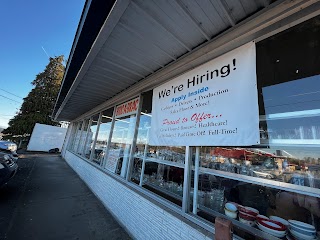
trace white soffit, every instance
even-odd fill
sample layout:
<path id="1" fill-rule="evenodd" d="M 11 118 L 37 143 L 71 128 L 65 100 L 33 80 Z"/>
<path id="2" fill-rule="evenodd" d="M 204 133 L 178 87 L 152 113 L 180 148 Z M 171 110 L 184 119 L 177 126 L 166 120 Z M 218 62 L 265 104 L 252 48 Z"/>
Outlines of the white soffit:
<path id="1" fill-rule="evenodd" d="M 96 111 L 103 103 L 112 104 L 129 97 L 133 97 L 137 90 L 145 90 L 182 73 L 187 70 L 207 61 L 229 49 L 239 46 L 251 39 L 254 39 L 264 34 L 258 32 L 266 29 L 277 22 L 319 2 L 317 1 L 277 1 L 269 6 L 270 0 L 203 0 L 199 1 L 189 0 L 172 0 L 168 1 L 162 0 L 118 0 L 111 11 L 68 93 L 55 116 L 55 120 L 73 120 L 86 113 Z"/>

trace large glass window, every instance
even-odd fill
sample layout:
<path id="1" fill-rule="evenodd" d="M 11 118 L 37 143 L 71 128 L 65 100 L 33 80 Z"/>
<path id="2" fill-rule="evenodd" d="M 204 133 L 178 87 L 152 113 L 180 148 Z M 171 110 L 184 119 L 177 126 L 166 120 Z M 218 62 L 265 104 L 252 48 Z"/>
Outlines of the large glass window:
<path id="1" fill-rule="evenodd" d="M 77 149 L 77 153 L 80 155 L 84 155 L 85 145 L 87 137 L 88 127 L 90 122 L 89 119 L 85 119 L 83 122 L 83 126 L 81 130 L 80 136 L 79 145 Z"/>
<path id="2" fill-rule="evenodd" d="M 72 131 L 70 137 L 70 139 L 68 145 L 68 150 L 71 150 L 72 152 L 75 141 L 75 137 L 78 125 L 78 122 L 74 122 L 76 123 L 72 123 L 69 127 L 72 127 Z"/>
<path id="3" fill-rule="evenodd" d="M 303 224 L 308 224 L 315 229 L 309 232 L 312 236 L 320 229 L 320 117 L 319 105 L 320 101 L 320 59 L 318 55 L 320 51 L 319 39 L 320 29 L 319 16 L 284 32 L 278 34 L 257 44 L 257 70 L 260 114 L 260 131 L 261 145 L 249 147 L 201 147 L 193 151 L 193 169 L 190 195 L 192 212 L 212 222 L 216 216 L 223 216 L 232 219 L 236 227 L 235 233 L 247 239 L 269 239 L 272 235 L 281 238 L 287 236 L 292 239 L 297 236 L 294 230 L 275 232 L 259 222 L 259 218 L 267 218 L 286 223 L 290 220 L 300 221 L 300 229 Z M 305 231 L 305 225 L 298 231 Z M 257 213 L 262 214 L 256 218 Z"/>
<path id="4" fill-rule="evenodd" d="M 88 159 L 90 159 L 90 157 L 92 150 L 94 146 L 93 146 L 97 131 L 99 116 L 99 114 L 95 114 L 97 115 L 92 116 L 90 121 L 90 125 L 88 129 L 88 134 L 86 144 L 85 143 L 84 156 Z"/>
<path id="5" fill-rule="evenodd" d="M 74 143 L 72 147 L 72 151 L 74 152 L 78 152 L 77 151 L 78 148 L 82 130 L 83 121 L 80 121 L 77 125 L 77 129 L 75 134 Z"/>
<path id="6" fill-rule="evenodd" d="M 288 220 L 293 220 L 309 224 L 315 227 L 315 229 L 319 229 L 320 205 L 319 198 L 296 193 L 265 186 L 259 184 L 255 184 L 218 176 L 206 173 L 200 173 L 199 176 L 197 196 L 194 198 L 193 188 L 190 193 L 191 202 L 197 201 L 197 204 L 193 204 L 191 208 L 197 215 L 209 221 L 214 222 L 215 217 L 219 216 L 231 220 L 234 226 L 234 233 L 239 236 L 245 239 L 270 239 L 274 237 L 286 239 L 285 236 L 291 233 L 284 231 L 270 231 L 261 223 L 261 219 L 270 219 L 274 221 L 279 221 L 285 225 L 289 224 Z"/>
<path id="7" fill-rule="evenodd" d="M 115 117 L 114 121 L 114 125 L 110 145 L 106 159 L 103 167 L 110 171 L 122 176 L 122 177 L 126 177 L 128 167 L 131 153 L 131 149 L 133 142 L 134 135 L 136 122 L 136 113 L 131 114 L 119 117 Z"/>
<path id="8" fill-rule="evenodd" d="M 93 161 L 99 164 L 101 164 L 104 158 L 107 148 L 107 146 L 111 129 L 112 117 L 113 112 L 113 108 L 110 108 L 110 109 L 103 111 L 101 116 L 101 120 L 97 137 L 97 140 L 95 146 L 95 150 L 93 156 Z"/>
<path id="9" fill-rule="evenodd" d="M 131 181 L 138 184 L 147 189 L 167 199 L 176 204 L 181 206 L 182 200 L 184 173 L 185 147 L 155 146 L 150 146 L 148 142 L 149 138 L 149 131 L 151 126 L 152 110 L 152 90 L 143 95 L 143 100 L 140 119 L 134 156 L 133 170 L 131 176 Z"/>

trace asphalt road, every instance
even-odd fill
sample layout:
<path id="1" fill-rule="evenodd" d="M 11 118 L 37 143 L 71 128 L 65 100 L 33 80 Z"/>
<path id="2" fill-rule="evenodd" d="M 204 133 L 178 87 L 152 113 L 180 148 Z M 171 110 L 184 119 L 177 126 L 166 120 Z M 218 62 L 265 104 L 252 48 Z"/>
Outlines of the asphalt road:
<path id="1" fill-rule="evenodd" d="M 0 188 L 0 240 L 40 240 L 44 239 L 49 240 L 77 239 L 81 240 L 124 239 L 131 239 L 129 236 L 76 174 L 66 163 L 62 158 L 55 154 L 40 154 L 35 153 L 21 155 L 18 161 L 19 169 L 14 178 Z"/>

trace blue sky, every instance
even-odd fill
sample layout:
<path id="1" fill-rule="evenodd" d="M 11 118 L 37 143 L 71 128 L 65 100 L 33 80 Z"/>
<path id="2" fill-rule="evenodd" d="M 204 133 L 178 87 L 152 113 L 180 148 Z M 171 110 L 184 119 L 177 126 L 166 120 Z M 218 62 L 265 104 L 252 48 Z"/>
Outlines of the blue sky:
<path id="1" fill-rule="evenodd" d="M 21 98 L 26 97 L 29 92 L 32 88 L 31 82 L 35 79 L 36 75 L 44 70 L 49 61 L 45 51 L 50 56 L 65 55 L 66 60 L 69 54 L 85 1 L 86 0 L 56 0 L 52 1 L 46 0 L 2 0 L 0 3 L 0 126 L 7 127 L 9 119 L 13 117 L 23 101 Z"/>

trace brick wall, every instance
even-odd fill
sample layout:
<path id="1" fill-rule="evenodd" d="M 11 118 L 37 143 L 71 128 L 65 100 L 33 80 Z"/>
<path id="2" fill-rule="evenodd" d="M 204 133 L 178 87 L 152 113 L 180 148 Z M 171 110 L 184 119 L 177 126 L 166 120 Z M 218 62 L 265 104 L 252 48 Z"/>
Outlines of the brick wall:
<path id="1" fill-rule="evenodd" d="M 148 240 L 152 239 L 189 240 L 195 239 L 206 240 L 213 239 L 204 234 L 173 215 L 124 185 L 120 182 L 109 176 L 85 161 L 73 154 L 67 151 L 64 157 L 69 165 L 74 169 L 83 180 L 102 202 L 106 207 L 110 211 L 135 239 L 144 239 Z"/>

